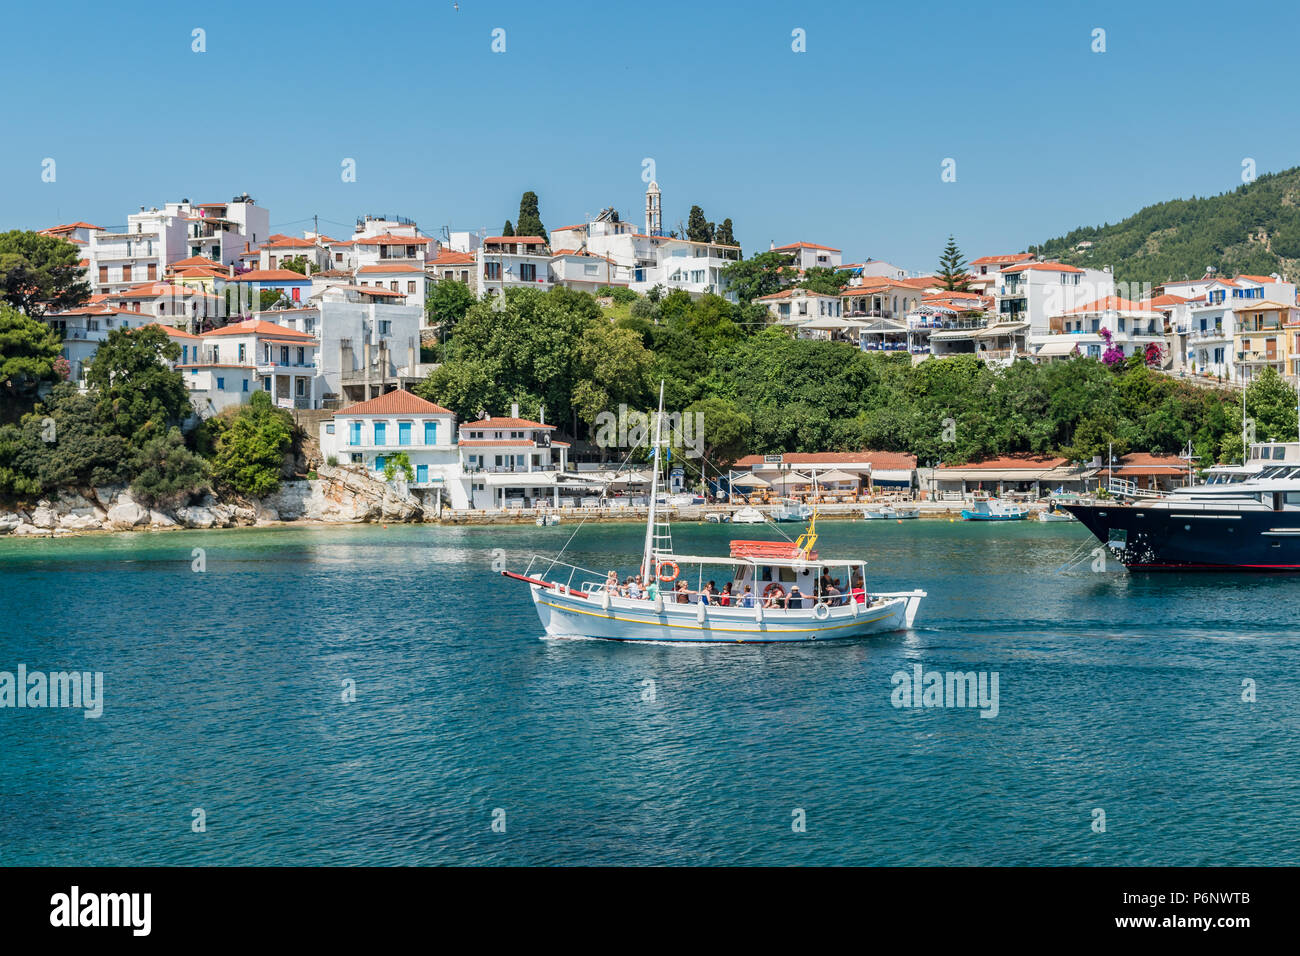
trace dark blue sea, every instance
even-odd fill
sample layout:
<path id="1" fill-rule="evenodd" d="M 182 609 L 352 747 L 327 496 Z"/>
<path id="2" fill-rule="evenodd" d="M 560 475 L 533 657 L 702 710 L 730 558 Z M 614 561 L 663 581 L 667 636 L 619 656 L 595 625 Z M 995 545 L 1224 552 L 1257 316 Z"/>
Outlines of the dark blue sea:
<path id="1" fill-rule="evenodd" d="M 524 586 L 492 573 L 494 556 L 521 570 L 531 553 L 557 551 L 576 526 L 291 528 L 91 536 L 59 540 L 0 540 L 0 670 L 103 672 L 103 716 L 87 720 L 78 709 L 0 708 L 0 865 L 259 864 L 977 864 L 1300 864 L 1300 577 L 1138 575 L 1090 570 L 1088 534 L 1078 525 L 925 521 L 821 523 L 821 555 L 867 554 L 877 590 L 926 588 L 916 630 L 849 643 L 796 646 L 671 646 L 544 640 Z M 970 707 L 895 707 L 894 674 L 932 671 L 998 674 L 998 716 Z M 586 525 L 566 555 L 580 566 L 632 570 L 644 531 L 639 525 Z M 679 552 L 725 554 L 728 526 L 675 526 Z"/>

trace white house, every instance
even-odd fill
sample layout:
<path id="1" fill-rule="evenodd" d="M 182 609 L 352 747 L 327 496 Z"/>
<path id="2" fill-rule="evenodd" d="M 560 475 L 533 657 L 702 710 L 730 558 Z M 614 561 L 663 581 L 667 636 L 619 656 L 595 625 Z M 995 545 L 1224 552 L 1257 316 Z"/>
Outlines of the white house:
<path id="1" fill-rule="evenodd" d="M 546 240 L 538 236 L 494 236 L 486 238 L 476 253 L 477 294 L 479 298 L 511 288 L 529 287 L 545 289 L 549 287 L 550 264 L 552 256 Z"/>
<path id="2" fill-rule="evenodd" d="M 327 459 L 333 458 L 341 465 L 359 466 L 381 478 L 387 463 L 398 453 L 404 453 L 412 465 L 414 476 L 411 488 L 442 488 L 451 507 L 462 509 L 470 507 L 462 477 L 459 451 L 456 440 L 456 420 L 453 412 L 404 390 L 396 390 L 338 411 L 333 418 L 320 423 L 320 443 L 322 455 Z"/>
<path id="3" fill-rule="evenodd" d="M 87 366 L 110 331 L 115 328 L 136 328 L 155 322 L 153 315 L 115 306 L 101 300 L 57 313 L 48 313 L 42 318 L 61 339 L 61 356 L 70 362 L 70 381 L 79 383 L 83 380 Z"/>
<path id="4" fill-rule="evenodd" d="M 555 252 L 549 264 L 550 282 L 570 288 L 592 292 L 604 287 L 629 285 L 626 276 L 620 278 L 616 264 L 607 257 L 572 249 L 560 249 Z"/>
<path id="5" fill-rule="evenodd" d="M 823 318 L 840 318 L 843 313 L 841 298 L 838 294 L 826 294 L 804 288 L 788 287 L 770 295 L 759 297 L 754 300 L 768 309 L 776 323 L 784 325 L 800 325 L 812 319 Z"/>
<path id="6" fill-rule="evenodd" d="M 1150 345 L 1165 346 L 1163 313 L 1138 302 L 1112 295 L 1057 314 L 1049 318 L 1049 333 L 1032 338 L 1038 345 L 1036 355 L 1041 358 L 1064 357 L 1073 354 L 1076 348 L 1081 355 L 1099 359 L 1107 348 L 1106 339 L 1127 358 L 1135 354 L 1144 355 Z"/>
<path id="7" fill-rule="evenodd" d="M 592 484 L 574 476 L 566 476 L 568 445 L 550 437 L 556 426 L 520 418 L 518 406 L 514 405 L 509 417 L 490 417 L 460 426 L 459 442 L 461 467 L 471 508 L 488 509 L 573 504 L 572 497 Z"/>
<path id="8" fill-rule="evenodd" d="M 312 327 L 320 348 L 321 398 L 327 402 L 368 400 L 395 389 L 412 385 L 423 379 L 429 369 L 419 363 L 420 331 L 424 313 L 422 304 L 405 304 L 405 294 L 377 287 L 329 286 L 313 293 L 310 300 L 312 308 L 299 314 L 303 332 Z"/>
<path id="9" fill-rule="evenodd" d="M 1115 295 L 1114 277 L 1109 270 L 1085 269 L 1059 263 L 1028 262 L 1002 267 L 994 291 L 999 321 L 1029 323 L 1030 345 L 1036 344 L 1036 338 L 1050 335 L 1050 318 Z"/>
<path id="10" fill-rule="evenodd" d="M 245 404 L 255 390 L 266 390 L 278 406 L 310 409 L 317 407 L 321 388 L 318 378 L 317 359 L 318 347 L 314 336 L 260 319 L 255 318 L 208 332 L 198 337 L 197 343 L 181 343 L 190 352 L 175 366 L 185 377 L 193 402 L 203 418 L 230 405 Z"/>
<path id="11" fill-rule="evenodd" d="M 837 269 L 842 265 L 842 251 L 832 247 L 800 241 L 779 247 L 773 247 L 771 250 L 793 258 L 793 263 L 801 272 L 813 267 Z"/>

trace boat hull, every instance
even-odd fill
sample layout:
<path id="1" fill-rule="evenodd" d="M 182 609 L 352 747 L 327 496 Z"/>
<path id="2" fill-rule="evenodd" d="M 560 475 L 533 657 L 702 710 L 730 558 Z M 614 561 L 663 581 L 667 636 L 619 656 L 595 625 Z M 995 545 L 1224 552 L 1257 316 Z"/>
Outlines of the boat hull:
<path id="1" fill-rule="evenodd" d="M 1006 521 L 1025 520 L 1027 517 L 1027 513 L 994 513 L 974 511 L 963 509 L 961 513 L 962 520 L 977 521 Z"/>
<path id="2" fill-rule="evenodd" d="M 1064 505 L 1129 571 L 1226 570 L 1290 572 L 1300 571 L 1300 512 L 1258 510 L 1170 509 L 1108 504 L 1104 505 Z"/>
<path id="3" fill-rule="evenodd" d="M 794 611 L 665 603 L 659 609 L 654 602 L 611 598 L 606 608 L 601 597 L 595 594 L 585 597 L 530 583 L 530 591 L 538 616 L 547 634 L 553 637 L 583 637 L 625 641 L 683 643 L 791 643 L 851 639 L 910 628 L 925 592 L 920 591 L 888 596 L 880 603 L 869 606 L 860 604 L 825 608 L 819 621 L 811 610 Z"/>

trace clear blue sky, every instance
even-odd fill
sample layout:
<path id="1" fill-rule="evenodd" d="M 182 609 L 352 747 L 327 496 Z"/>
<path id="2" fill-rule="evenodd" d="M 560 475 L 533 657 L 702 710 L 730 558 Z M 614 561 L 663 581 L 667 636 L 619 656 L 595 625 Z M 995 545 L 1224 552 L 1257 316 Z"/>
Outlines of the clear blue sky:
<path id="1" fill-rule="evenodd" d="M 1300 5 L 1172 2 L 943 4 L 838 2 L 503 2 L 430 0 L 417 4 L 19 4 L 6 7 L 5 108 L 0 117 L 0 228 L 36 228 L 77 219 L 114 227 L 133 209 L 170 200 L 221 201 L 246 190 L 269 209 L 275 230 L 297 234 L 318 214 L 327 233 L 345 233 L 360 213 L 411 215 L 432 235 L 442 226 L 497 229 L 516 216 L 520 193 L 536 190 L 547 227 L 573 223 L 609 204 L 642 223 L 642 158 L 654 158 L 668 225 L 699 203 L 712 221 L 731 217 L 746 252 L 799 239 L 841 247 L 847 262 L 875 256 L 912 269 L 931 269 L 950 231 L 968 256 L 1015 251 L 1079 225 L 1115 221 L 1159 199 L 1220 193 L 1241 184 L 1242 158 L 1252 157 L 1261 173 L 1300 164 L 1293 63 Z M 348 156 L 357 162 L 357 182 L 342 183 L 339 163 Z M 206 29 L 207 53 L 190 51 L 195 27 Z M 40 181 L 45 157 L 57 160 L 57 182 Z M 492 53 L 491 30 L 506 30 L 506 53 Z M 1091 52 L 1093 28 L 1106 30 L 1106 53 Z M 943 159 L 956 159 L 956 183 L 941 182 Z M 806 53 L 791 52 L 793 29 L 806 30 Z"/>

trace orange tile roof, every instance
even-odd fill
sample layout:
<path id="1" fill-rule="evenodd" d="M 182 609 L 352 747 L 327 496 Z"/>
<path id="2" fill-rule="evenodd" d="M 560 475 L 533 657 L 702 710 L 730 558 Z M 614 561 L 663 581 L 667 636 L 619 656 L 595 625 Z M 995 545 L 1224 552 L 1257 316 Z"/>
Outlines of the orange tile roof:
<path id="1" fill-rule="evenodd" d="M 290 282 L 307 283 L 311 281 L 309 277 L 291 270 L 277 269 L 255 269 L 233 276 L 234 281 L 245 282 Z"/>
<path id="2" fill-rule="evenodd" d="M 798 466 L 829 464 L 847 464 L 867 462 L 875 468 L 883 470 L 906 470 L 915 468 L 917 463 L 916 456 L 910 454 L 868 450 L 856 452 L 798 453 L 788 453 L 783 455 L 783 463 Z M 764 464 L 764 455 L 747 455 L 736 462 L 736 467 L 756 467 Z"/>
<path id="3" fill-rule="evenodd" d="M 1034 255 L 1027 253 L 1016 254 L 983 256 L 968 263 L 972 266 L 985 265 L 999 265 L 1019 263 L 1028 261 L 1032 259 Z"/>
<path id="4" fill-rule="evenodd" d="M 398 415 L 439 414 L 447 415 L 454 414 L 450 410 L 415 395 L 408 391 L 400 389 L 345 408 L 336 413 L 336 417 L 343 416 L 377 414 Z"/>
<path id="5" fill-rule="evenodd" d="M 576 224 L 572 225 L 564 226 L 551 230 L 552 235 L 556 232 L 584 229 L 586 228 L 586 224 Z"/>
<path id="6" fill-rule="evenodd" d="M 1016 469 L 1037 470 L 1044 470 L 1058 467 L 1068 464 L 1068 460 L 1060 457 L 1030 455 L 1026 454 L 995 457 L 982 461 L 956 465 L 940 464 L 938 469 L 949 469 L 960 468 L 967 469 L 1012 470 Z"/>
<path id="7" fill-rule="evenodd" d="M 400 273 L 404 274 L 423 273 L 422 267 L 417 264 L 376 264 L 361 267 L 358 272 L 362 274 L 395 274 Z"/>
<path id="8" fill-rule="evenodd" d="M 285 237 L 268 241 L 261 248 L 265 249 L 286 248 L 316 248 L 316 242 L 303 238 Z"/>
<path id="9" fill-rule="evenodd" d="M 221 263 L 204 256 L 193 256 L 170 263 L 169 268 L 173 269 L 195 267 L 224 268 Z"/>
<path id="10" fill-rule="evenodd" d="M 341 289 L 355 291 L 362 294 L 373 295 L 388 297 L 405 297 L 406 293 L 390 290 L 377 285 L 373 286 L 344 285 L 330 287 Z"/>
<path id="11" fill-rule="evenodd" d="M 504 417 L 489 417 L 478 421 L 462 425 L 462 430 L 469 428 L 536 428 L 552 430 L 556 427 L 520 418 Z"/>
<path id="12" fill-rule="evenodd" d="M 260 319 L 250 319 L 242 322 L 230 325 L 205 333 L 205 336 L 218 336 L 252 334 L 281 336 L 305 341 L 314 340 L 314 336 L 309 333 L 301 332 Z"/>
<path id="13" fill-rule="evenodd" d="M 1109 311 L 1133 311 L 1138 312 L 1149 311 L 1140 303 L 1117 296 L 1111 295 L 1094 301 L 1065 313 L 1067 315 L 1085 314 Z"/>
<path id="14" fill-rule="evenodd" d="M 523 244 L 528 245 L 541 244 L 545 244 L 546 240 L 538 236 L 497 236 L 493 237 L 488 237 L 483 240 L 484 244 Z"/>
<path id="15" fill-rule="evenodd" d="M 1021 264 L 1002 270 L 1003 274 L 1017 273 L 1025 270 L 1048 271 L 1074 273 L 1082 273 L 1083 269 L 1059 263 L 1047 263 L 1031 262 Z"/>
<path id="16" fill-rule="evenodd" d="M 151 323 L 144 327 L 151 327 L 155 326 L 164 330 L 170 336 L 180 338 L 199 340 L 201 336 L 174 327 L 163 325 L 160 323 Z"/>
<path id="17" fill-rule="evenodd" d="M 351 242 L 358 245 L 427 245 L 434 241 L 430 238 L 418 236 L 405 236 L 389 234 L 383 234 L 375 236 L 355 239 Z M 337 243 L 342 246 L 348 243 Z"/>
<path id="18" fill-rule="evenodd" d="M 801 241 L 778 247 L 773 251 L 783 251 L 797 249 L 811 249 L 840 252 L 843 251 L 837 248 L 811 243 Z"/>
<path id="19" fill-rule="evenodd" d="M 1265 284 L 1273 283 L 1277 280 L 1270 276 L 1261 276 L 1244 274 L 1240 274 L 1236 278 L 1254 281 Z"/>
<path id="20" fill-rule="evenodd" d="M 1143 303 L 1147 306 L 1158 309 L 1162 307 L 1172 306 L 1182 304 L 1191 301 L 1187 298 L 1170 294 L 1159 295 Z"/>
<path id="21" fill-rule="evenodd" d="M 455 265 L 472 264 L 476 262 L 476 257 L 474 253 L 469 253 L 453 251 L 448 249 L 443 249 L 435 259 L 431 260 L 429 264 L 434 265 Z"/>
<path id="22" fill-rule="evenodd" d="M 105 228 L 83 222 L 77 222 L 73 223 L 57 225 L 41 230 L 42 234 L 55 234 L 63 232 L 71 232 L 80 229 L 85 229 L 102 231 Z"/>

